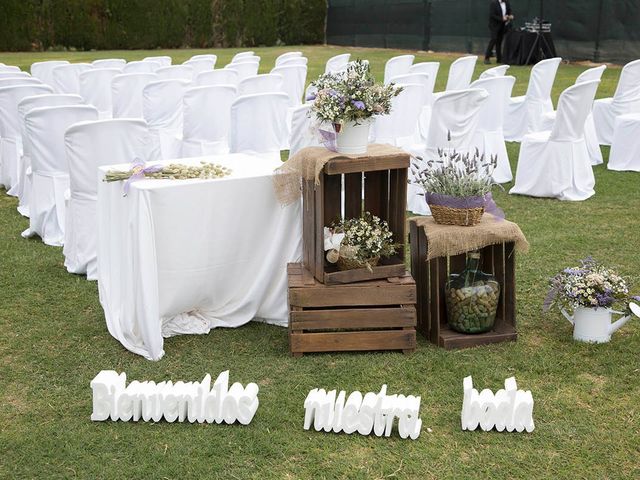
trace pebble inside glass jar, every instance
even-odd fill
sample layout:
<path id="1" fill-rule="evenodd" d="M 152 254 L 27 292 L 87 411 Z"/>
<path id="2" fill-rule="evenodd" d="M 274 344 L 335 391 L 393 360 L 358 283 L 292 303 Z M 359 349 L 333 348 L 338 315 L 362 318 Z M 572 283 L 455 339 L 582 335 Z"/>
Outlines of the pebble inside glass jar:
<path id="1" fill-rule="evenodd" d="M 446 308 L 449 326 L 457 332 L 472 334 L 490 331 L 494 325 L 500 294 L 500 285 L 492 274 L 480 271 L 480 252 L 468 252 L 466 266 L 463 272 L 456 274 L 450 274 L 445 287 Z"/>

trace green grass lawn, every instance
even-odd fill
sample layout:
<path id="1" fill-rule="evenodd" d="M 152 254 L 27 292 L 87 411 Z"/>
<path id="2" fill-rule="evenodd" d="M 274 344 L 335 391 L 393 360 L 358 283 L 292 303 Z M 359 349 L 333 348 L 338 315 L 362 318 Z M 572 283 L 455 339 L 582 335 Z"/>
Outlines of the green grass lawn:
<path id="1" fill-rule="evenodd" d="M 596 166 L 596 196 L 579 203 L 521 197 L 496 192 L 496 199 L 510 220 L 518 222 L 531 244 L 530 253 L 517 258 L 517 318 L 520 337 L 517 342 L 457 351 L 442 351 L 420 337 L 415 354 L 382 353 L 322 354 L 290 358 L 286 329 L 255 323 L 236 329 L 218 329 L 205 336 L 182 336 L 165 340 L 166 355 L 160 362 L 150 362 L 125 350 L 107 331 L 95 283 L 65 272 L 61 248 L 46 247 L 39 239 L 24 240 L 19 234 L 29 223 L 16 212 L 17 200 L 0 193 L 0 478 L 292 478 L 535 478 L 640 478 L 640 321 L 636 318 L 615 334 L 610 344 L 590 345 L 572 342 L 570 326 L 557 311 L 544 316 L 540 311 L 548 276 L 590 254 L 618 268 L 640 288 L 640 174 L 615 172 Z M 153 423 L 91 422 L 91 380 L 102 368 L 126 372 L 130 380 L 198 380 L 230 368 L 232 381 L 259 383 L 260 406 L 251 426 L 236 426 Z M 303 431 L 303 401 L 311 388 L 377 391 L 384 382 L 392 393 L 422 395 L 423 431 L 418 441 L 336 434 Z M 533 391 L 536 429 L 532 434 L 461 432 L 459 416 L 462 400 L 462 378 L 472 374 L 476 388 L 500 389 L 505 378 L 515 374 L 519 387 Z M 111 57 L 138 59 L 151 54 L 170 54 L 176 64 L 199 52 L 190 50 L 156 51 L 0 53 L 0 61 L 27 69 L 32 62 L 49 59 L 80 61 Z M 310 59 L 308 80 L 320 74 L 328 57 L 344 51 L 369 60 L 376 77 L 381 78 L 385 60 L 399 51 L 329 47 L 300 47 Z M 561 65 L 555 84 L 554 101 L 586 66 Z M 452 55 L 419 53 L 415 61 L 437 60 L 442 63 L 437 88 L 443 89 Z M 613 66 L 605 72 L 598 97 L 612 96 L 621 68 Z M 289 48 L 255 48 L 262 59 L 261 71 L 269 71 L 276 56 Z M 513 66 L 509 72 L 517 77 L 514 94 L 524 94 L 530 68 Z M 218 64 L 223 66 L 237 50 L 220 50 Z M 509 144 L 509 153 L 515 170 L 519 145 Z"/>

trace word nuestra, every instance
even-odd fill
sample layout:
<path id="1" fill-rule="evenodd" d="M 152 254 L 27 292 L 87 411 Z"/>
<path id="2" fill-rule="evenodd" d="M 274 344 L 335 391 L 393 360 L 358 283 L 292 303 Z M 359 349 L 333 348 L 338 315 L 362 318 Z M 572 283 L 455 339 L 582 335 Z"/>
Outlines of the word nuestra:
<path id="1" fill-rule="evenodd" d="M 254 383 L 250 383 L 244 388 L 238 381 L 229 387 L 229 371 L 222 372 L 211 386 L 211 377 L 208 373 L 201 382 L 174 382 L 133 381 L 126 387 L 126 373 L 119 373 L 109 370 L 102 370 L 90 383 L 93 393 L 93 412 L 90 420 L 97 421 L 111 420 L 157 422 L 164 418 L 168 422 L 174 422 L 223 423 L 232 424 L 237 421 L 244 425 L 250 424 L 260 403 L 257 397 L 259 387 Z"/>
<path id="2" fill-rule="evenodd" d="M 330 432 L 351 434 L 357 431 L 360 435 L 369 435 L 372 431 L 377 436 L 390 437 L 394 424 L 394 420 L 398 418 L 397 425 L 399 436 L 404 439 L 408 437 L 415 440 L 420 435 L 422 420 L 418 418 L 421 396 L 387 395 L 387 385 L 383 385 L 379 393 L 368 392 L 363 396 L 361 392 L 355 390 L 347 398 L 344 390 L 338 393 L 334 390 L 327 392 L 323 389 L 314 389 L 310 391 L 304 403 L 305 414 L 304 429 L 309 430 L 312 423 L 316 431 Z"/>
<path id="3" fill-rule="evenodd" d="M 467 376 L 463 381 L 464 397 L 461 418 L 462 429 L 474 431 L 478 426 L 484 431 L 490 431 L 495 427 L 496 431 L 520 432 L 525 431 L 532 432 L 535 427 L 532 414 L 534 403 L 531 391 L 518 390 L 515 378 L 511 377 L 505 380 L 505 388 L 499 390 L 494 394 L 490 389 L 485 389 L 480 392 L 473 388 L 472 376 Z"/>

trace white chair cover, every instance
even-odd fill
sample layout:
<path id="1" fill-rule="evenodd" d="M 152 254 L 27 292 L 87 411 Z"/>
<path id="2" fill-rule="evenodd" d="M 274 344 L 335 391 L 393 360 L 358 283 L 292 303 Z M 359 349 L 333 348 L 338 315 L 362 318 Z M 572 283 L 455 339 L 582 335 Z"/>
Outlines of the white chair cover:
<path id="1" fill-rule="evenodd" d="M 473 149 L 473 140 L 479 119 L 480 109 L 488 98 L 487 90 L 474 88 L 465 90 L 445 92 L 439 94 L 434 97 L 433 110 L 426 142 L 426 148 L 422 156 L 423 161 L 415 160 L 416 163 L 422 167 L 426 167 L 426 161 L 438 159 L 438 149 L 449 150 L 455 150 L 461 153 L 466 153 Z M 431 214 L 424 199 L 422 188 L 410 183 L 407 190 L 408 199 L 408 209 L 419 214 Z M 411 172 L 409 177 L 413 179 Z"/>
<path id="2" fill-rule="evenodd" d="M 477 56 L 473 55 L 474 56 L 467 56 L 456 59 L 450 66 L 446 87 L 446 91 L 468 89 L 473 75 L 477 60 Z"/>
<path id="3" fill-rule="evenodd" d="M 79 75 L 83 72 L 93 68 L 91 64 L 85 63 L 77 63 L 73 64 L 61 65 L 53 69 L 54 88 L 57 93 L 62 93 L 79 94 L 80 89 L 79 82 Z"/>
<path id="4" fill-rule="evenodd" d="M 400 75 L 404 75 L 409 73 L 415 57 L 414 55 L 401 55 L 390 58 L 385 64 L 384 77 L 384 83 L 390 83 L 391 79 Z"/>
<path id="5" fill-rule="evenodd" d="M 126 64 L 122 69 L 122 73 L 126 74 L 133 73 L 156 73 L 154 72 L 163 66 L 159 63 L 154 61 L 133 61 Z"/>
<path id="6" fill-rule="evenodd" d="M 78 122 L 98 119 L 98 112 L 94 107 L 81 105 L 35 108 L 25 115 L 25 125 L 30 147 L 32 170 L 32 184 L 29 209 L 30 211 L 29 228 L 21 234 L 24 238 L 38 234 L 46 245 L 63 246 L 66 206 L 65 198 L 69 185 L 69 171 L 64 148 L 64 134 L 68 127 Z"/>
<path id="7" fill-rule="evenodd" d="M 202 72 L 213 71 L 215 67 L 216 59 L 204 58 L 197 59 L 191 59 L 183 63 L 183 65 L 191 67 L 193 70 L 193 78 L 195 78 L 198 74 Z"/>
<path id="8" fill-rule="evenodd" d="M 119 68 L 96 68 L 86 71 L 80 74 L 79 78 L 80 86 L 80 94 L 84 99 L 87 104 L 92 105 L 98 110 L 100 117 L 104 119 L 112 117 L 112 82 L 114 77 L 120 74 Z"/>
<path id="9" fill-rule="evenodd" d="M 18 180 L 16 186 L 14 187 L 16 195 L 19 199 L 19 203 L 17 209 L 23 216 L 29 217 L 29 196 L 31 189 L 31 166 L 29 142 L 27 137 L 24 119 L 27 113 L 33 109 L 42 107 L 66 105 L 77 105 L 85 103 L 80 95 L 70 94 L 41 94 L 27 97 L 25 97 L 18 105 L 18 113 L 20 120 L 22 144 L 22 156 L 18 166 Z"/>
<path id="10" fill-rule="evenodd" d="M 237 71 L 225 68 L 225 69 L 214 70 L 200 73 L 196 76 L 195 82 L 196 86 L 219 85 L 237 85 L 239 81 L 239 76 Z"/>
<path id="11" fill-rule="evenodd" d="M 599 143 L 592 112 L 590 112 L 585 123 L 585 130 L 584 134 L 592 165 L 603 164 L 603 159 Z M 600 80 L 606 67 L 604 64 L 600 66 L 591 68 L 584 71 L 576 78 L 576 84 L 592 80 Z M 555 111 L 545 112 L 542 120 L 541 131 L 545 131 L 552 130 L 556 115 Z"/>
<path id="12" fill-rule="evenodd" d="M 18 66 L 6 65 L 2 64 L 4 65 L 0 65 L 0 71 L 7 72 L 20 72 L 21 70 Z"/>
<path id="13" fill-rule="evenodd" d="M 480 79 L 498 77 L 505 76 L 507 71 L 510 66 L 505 64 L 503 65 L 499 65 L 488 69 L 482 72 L 479 77 Z"/>
<path id="14" fill-rule="evenodd" d="M 506 141 L 521 141 L 525 134 L 542 130 L 543 114 L 553 110 L 553 104 L 551 100 L 551 91 L 561 59 L 557 57 L 543 60 L 534 65 L 531 71 L 526 96 L 512 97 L 507 105 L 505 119 L 504 134 Z"/>
<path id="15" fill-rule="evenodd" d="M 595 101 L 593 111 L 593 116 L 598 137 L 599 143 L 603 145 L 611 145 L 613 137 L 616 116 L 632 113 L 640 113 L 640 58 L 627 64 L 623 67 L 614 96 L 609 98 L 599 99 Z"/>
<path id="16" fill-rule="evenodd" d="M 276 65 L 276 67 L 294 65 L 302 65 L 307 66 L 308 64 L 308 58 L 304 57 L 294 57 L 292 58 L 286 59 Z"/>
<path id="17" fill-rule="evenodd" d="M 295 108 L 292 113 L 291 130 L 289 137 L 289 156 L 293 155 L 301 149 L 311 146 L 321 146 L 320 140 L 314 124 L 311 118 L 311 103 L 307 103 Z"/>
<path id="18" fill-rule="evenodd" d="M 16 197 L 18 193 L 13 188 L 18 182 L 19 174 L 21 170 L 22 144 L 22 129 L 17 105 L 26 97 L 40 94 L 53 93 L 51 87 L 42 84 L 38 85 L 19 85 L 0 87 L 0 184 L 6 188 L 8 194 Z"/>
<path id="19" fill-rule="evenodd" d="M 289 60 L 293 58 L 298 58 L 303 56 L 303 53 L 300 51 L 292 51 L 290 52 L 286 52 L 278 56 L 275 60 L 275 66 L 279 66 L 282 62 Z"/>
<path id="20" fill-rule="evenodd" d="M 283 79 L 282 75 L 271 73 L 273 74 L 262 74 L 244 79 L 238 84 L 238 95 L 244 95 L 258 93 L 279 92 L 283 90 Z"/>
<path id="21" fill-rule="evenodd" d="M 561 95 L 558 104 L 557 116 L 552 131 L 531 133 L 525 136 L 521 145 L 517 167 L 515 184 L 509 193 L 541 197 L 548 197 L 574 201 L 585 200 L 594 194 L 595 181 L 584 137 L 584 129 L 585 121 L 591 109 L 599 81 L 593 80 L 568 87 Z"/>
<path id="22" fill-rule="evenodd" d="M 244 51 L 238 53 L 233 56 L 231 62 L 236 62 L 243 58 L 256 56 L 254 51 Z"/>
<path id="23" fill-rule="evenodd" d="M 59 61 L 50 61 L 36 62 L 32 64 L 30 69 L 32 76 L 38 78 L 44 83 L 54 88 L 55 88 L 55 83 L 53 77 L 53 69 L 58 66 L 69 64 L 69 62 L 65 60 L 61 60 Z"/>
<path id="24" fill-rule="evenodd" d="M 142 101 L 142 93 L 145 86 L 151 82 L 157 80 L 157 76 L 153 73 L 128 73 L 115 76 L 112 81 L 111 88 L 112 94 L 113 118 L 143 118 Z"/>
<path id="25" fill-rule="evenodd" d="M 261 59 L 261 57 L 256 55 L 246 55 L 232 61 L 229 65 L 231 65 L 241 63 L 253 62 L 259 64 Z"/>
<path id="26" fill-rule="evenodd" d="M 418 128 L 418 121 L 423 107 L 425 86 L 421 83 L 402 83 L 403 91 L 397 96 L 392 99 L 392 106 L 390 114 L 376 117 L 373 127 L 373 134 L 376 143 L 385 143 L 399 147 L 404 148 L 409 151 L 418 151 L 422 148 L 416 145 L 419 141 Z M 414 74 L 417 75 L 422 75 L 426 76 L 426 74 Z"/>
<path id="27" fill-rule="evenodd" d="M 231 108 L 230 147 L 231 153 L 252 153 L 273 159 L 279 159 L 281 146 L 287 143 L 288 130 L 286 123 L 286 118 L 288 106 L 288 96 L 283 93 L 265 93 L 238 97 L 233 103 Z"/>
<path id="28" fill-rule="evenodd" d="M 615 122 L 614 131 L 607 168 L 611 170 L 622 171 L 633 171 L 640 172 L 640 112 L 633 114 L 626 114 L 617 116 Z"/>
<path id="29" fill-rule="evenodd" d="M 136 160 L 149 161 L 158 160 L 150 157 L 151 140 L 147 126 L 143 120 L 123 119 L 112 119 L 77 123 L 68 128 L 63 136 L 70 177 L 70 192 L 65 224 L 63 253 L 65 258 L 64 265 L 70 273 L 86 274 L 88 280 L 97 280 L 97 214 L 96 207 L 99 176 L 97 169 L 101 166 Z"/>
<path id="30" fill-rule="evenodd" d="M 342 54 L 334 56 L 328 59 L 326 63 L 325 69 L 325 73 L 333 73 L 341 71 L 345 69 L 350 59 L 350 53 L 345 53 L 347 54 Z"/>
<path id="31" fill-rule="evenodd" d="M 150 61 L 158 64 L 162 67 L 168 66 L 172 65 L 172 58 L 169 56 L 150 56 L 143 58 L 143 61 Z"/>
<path id="32" fill-rule="evenodd" d="M 20 71 L 0 71 L 0 78 L 31 78 L 31 76 L 28 72 Z M 39 79 L 37 80 L 41 83 L 42 83 Z"/>
<path id="33" fill-rule="evenodd" d="M 302 102 L 302 97 L 306 83 L 307 67 L 303 65 L 286 65 L 277 67 L 271 70 L 271 73 L 281 75 L 283 80 L 282 87 L 282 91 L 288 95 L 289 99 L 289 106 L 294 107 L 299 106 Z"/>
<path id="34" fill-rule="evenodd" d="M 228 139 L 231 111 L 231 106 L 237 95 L 236 87 L 230 85 L 215 85 L 190 88 L 186 90 L 183 103 L 183 130 L 182 157 L 191 157 L 227 153 L 229 149 Z"/>
<path id="35" fill-rule="evenodd" d="M 224 67 L 227 69 L 237 72 L 238 80 L 239 81 L 249 77 L 257 75 L 259 67 L 259 63 L 251 61 L 244 62 L 240 61 L 239 62 L 230 64 Z"/>
<path id="36" fill-rule="evenodd" d="M 440 64 L 439 62 L 421 62 L 412 65 L 409 71 L 409 74 L 419 73 L 423 74 L 427 74 L 429 79 L 429 84 L 426 90 L 430 93 L 430 97 L 432 96 L 434 91 Z M 430 104 L 434 100 L 430 98 Z"/>
<path id="37" fill-rule="evenodd" d="M 183 124 L 183 113 L 182 109 L 184 93 L 190 82 L 180 79 L 170 79 L 151 82 L 143 88 L 143 115 L 148 125 L 152 137 L 153 145 L 152 156 L 166 159 L 179 158 L 181 151 L 181 140 Z"/>
<path id="38" fill-rule="evenodd" d="M 418 121 L 418 131 L 420 138 L 425 139 L 428 133 L 428 129 L 431 113 L 431 109 L 433 101 L 433 90 L 434 83 L 427 73 L 410 73 L 405 75 L 401 75 L 391 78 L 390 82 L 400 85 L 415 84 L 419 84 L 423 86 L 423 97 L 421 107 L 421 112 Z M 416 136 L 416 141 L 420 140 Z"/>
<path id="39" fill-rule="evenodd" d="M 201 59 L 212 60 L 215 64 L 217 60 L 217 55 L 213 54 L 196 54 L 198 55 L 194 55 L 189 59 L 192 60 L 199 60 Z"/>
<path id="40" fill-rule="evenodd" d="M 173 65 L 165 67 L 160 68 L 155 72 L 158 76 L 159 80 L 179 79 L 186 80 L 190 82 L 194 77 L 194 68 L 189 65 L 184 64 L 182 65 Z"/>
<path id="41" fill-rule="evenodd" d="M 19 85 L 46 85 L 37 78 L 31 77 L 8 77 L 6 78 L 0 78 L 0 87 L 12 86 Z"/>
<path id="42" fill-rule="evenodd" d="M 516 79 L 512 76 L 496 76 L 477 79 L 471 84 L 471 88 L 480 88 L 486 90 L 489 95 L 488 100 L 481 106 L 478 124 L 472 145 L 478 148 L 480 152 L 485 154 L 487 158 L 493 155 L 497 155 L 497 166 L 492 175 L 493 180 L 498 183 L 510 182 L 513 178 L 503 133 L 504 113 L 508 100 L 511 96 L 512 89 Z"/>
<path id="43" fill-rule="evenodd" d="M 127 63 L 125 59 L 116 58 L 114 59 L 102 59 L 94 60 L 91 64 L 96 68 L 114 68 L 120 70 L 122 70 Z"/>

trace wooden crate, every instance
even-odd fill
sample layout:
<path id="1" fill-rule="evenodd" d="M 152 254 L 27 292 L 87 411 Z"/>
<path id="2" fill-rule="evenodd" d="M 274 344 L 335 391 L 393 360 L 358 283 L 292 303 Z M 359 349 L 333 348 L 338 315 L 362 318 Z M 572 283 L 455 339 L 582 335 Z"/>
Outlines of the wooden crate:
<path id="1" fill-rule="evenodd" d="M 494 274 L 500 285 L 501 289 L 495 323 L 493 330 L 482 334 L 465 334 L 454 331 L 448 326 L 444 290 L 445 284 L 449 274 L 462 272 L 466 263 L 466 254 L 432 259 L 427 262 L 427 239 L 423 229 L 418 227 L 415 222 L 410 221 L 411 270 L 417 285 L 417 328 L 429 341 L 446 349 L 464 348 L 505 341 L 515 341 L 517 337 L 515 311 L 515 244 L 511 242 L 486 247 L 481 250 L 481 270 Z"/>
<path id="2" fill-rule="evenodd" d="M 407 187 L 407 174 L 410 161 L 410 154 L 401 153 L 384 156 L 367 156 L 332 160 L 326 163 L 320 175 L 320 184 L 316 185 L 313 180 L 303 182 L 303 264 L 319 282 L 331 285 L 401 276 L 405 274 L 404 255 L 406 191 Z M 400 245 L 397 254 L 387 259 L 382 259 L 381 264 L 370 271 L 366 268 L 343 271 L 339 271 L 336 266 L 326 261 L 324 246 L 324 227 L 342 219 L 360 217 L 365 210 L 387 221 L 394 236 L 394 242 Z"/>
<path id="3" fill-rule="evenodd" d="M 387 350 L 401 350 L 405 353 L 414 352 L 416 345 L 416 291 L 414 279 L 407 272 L 401 277 L 343 285 L 326 285 L 318 282 L 304 266 L 299 264 L 288 264 L 288 289 L 290 308 L 289 335 L 291 355 L 298 357 L 304 353 L 321 352 Z"/>

